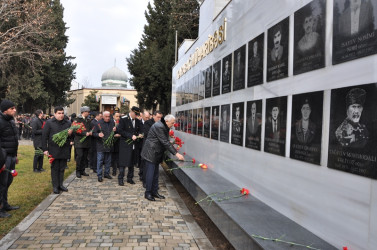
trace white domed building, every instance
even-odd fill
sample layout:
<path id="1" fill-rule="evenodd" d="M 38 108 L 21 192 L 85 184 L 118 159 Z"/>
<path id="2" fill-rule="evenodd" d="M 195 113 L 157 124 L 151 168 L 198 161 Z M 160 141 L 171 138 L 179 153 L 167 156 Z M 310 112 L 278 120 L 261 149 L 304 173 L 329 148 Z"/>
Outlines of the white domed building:
<path id="1" fill-rule="evenodd" d="M 70 105 L 66 110 L 66 114 L 70 114 L 74 113 L 78 114 L 81 106 L 87 96 L 93 91 L 97 91 L 96 98 L 99 103 L 99 111 L 109 111 L 113 113 L 118 110 L 125 105 L 129 105 L 127 107 L 138 106 L 136 97 L 137 91 L 130 86 L 128 77 L 125 72 L 118 68 L 119 67 L 114 66 L 103 73 L 101 79 L 101 88 L 88 88 L 82 87 L 81 89 L 71 90 L 72 98 L 75 98 L 75 102 Z"/>

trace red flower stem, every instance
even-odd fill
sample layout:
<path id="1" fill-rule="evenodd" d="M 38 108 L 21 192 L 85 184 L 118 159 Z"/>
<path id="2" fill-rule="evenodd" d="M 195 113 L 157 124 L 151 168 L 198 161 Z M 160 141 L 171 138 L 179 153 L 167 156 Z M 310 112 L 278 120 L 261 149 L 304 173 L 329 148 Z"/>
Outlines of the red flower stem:
<path id="1" fill-rule="evenodd" d="M 299 246 L 307 248 L 307 249 L 320 250 L 320 249 L 312 247 L 311 245 L 306 245 L 293 242 L 281 240 L 284 236 L 284 235 L 281 237 L 276 239 L 272 238 L 269 238 L 257 235 L 252 234 L 251 236 L 254 238 L 258 238 L 259 239 L 272 241 L 276 242 L 280 242 L 284 243 L 289 244 L 292 246 L 294 245 L 295 246 Z"/>

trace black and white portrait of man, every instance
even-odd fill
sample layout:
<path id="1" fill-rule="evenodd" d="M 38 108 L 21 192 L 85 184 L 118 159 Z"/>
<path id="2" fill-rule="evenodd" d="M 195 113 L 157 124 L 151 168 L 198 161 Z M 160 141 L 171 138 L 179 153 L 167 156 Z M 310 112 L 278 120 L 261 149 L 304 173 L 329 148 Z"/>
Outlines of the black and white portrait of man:
<path id="1" fill-rule="evenodd" d="M 262 33 L 262 34 L 252 40 L 248 43 L 248 65 L 247 82 L 247 86 L 250 87 L 264 83 L 263 82 L 263 62 L 264 40 L 264 33 Z"/>
<path id="2" fill-rule="evenodd" d="M 227 105 L 221 105 L 221 111 L 220 109 L 221 114 L 220 119 L 220 141 L 229 143 L 230 122 L 230 104 L 225 104 Z"/>
<path id="3" fill-rule="evenodd" d="M 244 114 L 244 104 L 245 103 L 242 102 L 238 103 L 234 103 L 232 106 L 232 132 L 231 143 L 237 145 L 242 146 L 243 144 L 243 134 Z"/>
<path id="4" fill-rule="evenodd" d="M 218 62 L 213 65 L 213 81 L 212 96 L 215 96 L 220 95 L 220 89 L 221 65 L 221 60 L 218 61 Z"/>
<path id="5" fill-rule="evenodd" d="M 223 58 L 222 61 L 222 94 L 228 93 L 231 92 L 231 87 L 232 63 L 232 54 L 229 54 L 229 55 Z"/>
<path id="6" fill-rule="evenodd" d="M 245 88 L 245 60 L 246 48 L 246 44 L 238 49 L 234 52 L 234 64 L 233 83 L 233 91 L 243 89 Z"/>
<path id="7" fill-rule="evenodd" d="M 247 117 L 246 124 L 246 135 L 245 146 L 253 149 L 260 150 L 261 136 L 262 113 L 262 102 L 261 100 L 257 100 L 255 101 L 251 101 L 247 102 L 246 117 Z"/>

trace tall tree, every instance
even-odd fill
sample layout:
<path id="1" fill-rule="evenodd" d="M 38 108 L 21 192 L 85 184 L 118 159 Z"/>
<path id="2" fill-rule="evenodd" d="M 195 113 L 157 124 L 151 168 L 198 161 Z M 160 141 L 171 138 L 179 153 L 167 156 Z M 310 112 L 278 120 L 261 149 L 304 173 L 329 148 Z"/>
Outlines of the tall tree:
<path id="1" fill-rule="evenodd" d="M 91 93 L 85 97 L 84 101 L 81 106 L 87 106 L 89 107 L 91 111 L 98 111 L 99 109 L 99 103 L 97 101 L 96 94 L 99 92 L 95 90 L 93 90 L 89 92 Z"/>
<path id="2" fill-rule="evenodd" d="M 180 42 L 187 38 L 196 38 L 198 29 L 198 11 L 199 7 L 196 0 L 155 0 L 153 8 L 149 3 L 145 15 L 147 20 L 147 24 L 144 28 L 144 32 L 137 48 L 133 50 L 129 58 L 127 58 L 128 68 L 132 76 L 130 81 L 137 91 L 137 97 L 139 105 L 145 108 L 151 109 L 156 109 L 157 105 L 160 105 L 160 109 L 165 113 L 169 113 L 171 100 L 171 71 L 175 61 L 174 60 L 175 53 L 174 49 L 175 45 L 175 31 L 178 31 Z"/>

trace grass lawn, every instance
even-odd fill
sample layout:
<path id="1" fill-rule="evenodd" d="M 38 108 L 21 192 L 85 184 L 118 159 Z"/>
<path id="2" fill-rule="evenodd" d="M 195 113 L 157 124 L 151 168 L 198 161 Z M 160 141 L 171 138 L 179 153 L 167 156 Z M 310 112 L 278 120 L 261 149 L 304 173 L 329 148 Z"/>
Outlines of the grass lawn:
<path id="1" fill-rule="evenodd" d="M 8 218 L 0 218 L 0 239 L 6 235 L 10 231 L 20 222 L 38 205 L 50 194 L 52 193 L 51 174 L 51 169 L 47 157 L 44 157 L 44 163 L 43 168 L 47 171 L 40 173 L 34 173 L 33 168 L 34 146 L 20 145 L 18 151 L 19 164 L 15 165 L 19 175 L 15 177 L 12 184 L 9 189 L 8 196 L 8 202 L 12 205 L 19 205 L 21 209 L 9 212 L 12 216 Z M 75 170 L 75 163 L 72 158 L 70 163 L 68 161 L 68 168 L 65 172 L 65 179 Z M 72 156 L 73 158 L 73 151 Z"/>

